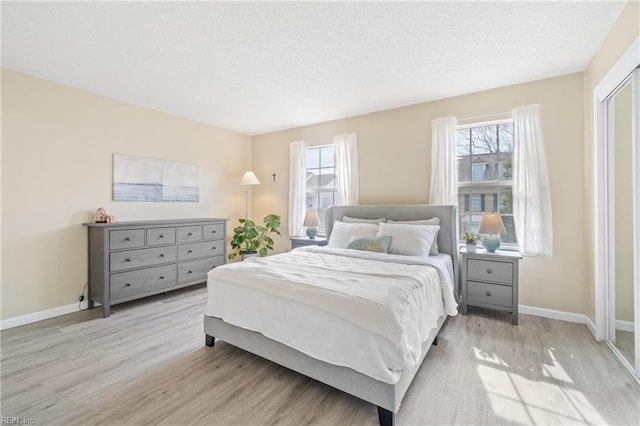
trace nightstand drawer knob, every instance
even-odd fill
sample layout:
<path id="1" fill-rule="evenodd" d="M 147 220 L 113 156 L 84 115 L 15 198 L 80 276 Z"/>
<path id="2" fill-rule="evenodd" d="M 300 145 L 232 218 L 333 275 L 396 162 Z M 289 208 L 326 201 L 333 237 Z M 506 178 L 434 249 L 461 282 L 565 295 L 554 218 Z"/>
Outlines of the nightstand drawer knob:
<path id="1" fill-rule="evenodd" d="M 487 291 L 486 294 L 489 298 L 491 295 L 492 295 L 490 291 Z"/>
<path id="2" fill-rule="evenodd" d="M 487 271 L 486 269 L 487 274 L 491 274 L 492 272 L 492 270 L 488 268 Z"/>
<path id="3" fill-rule="evenodd" d="M 130 237 L 126 237 L 125 240 L 126 241 L 131 241 Z"/>

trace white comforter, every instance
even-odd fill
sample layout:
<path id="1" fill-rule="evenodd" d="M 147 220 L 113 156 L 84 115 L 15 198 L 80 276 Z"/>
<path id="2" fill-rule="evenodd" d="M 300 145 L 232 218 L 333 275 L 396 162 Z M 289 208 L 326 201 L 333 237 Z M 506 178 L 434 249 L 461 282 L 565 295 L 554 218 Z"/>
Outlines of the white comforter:
<path id="1" fill-rule="evenodd" d="M 450 257 L 446 255 L 422 257 L 399 256 L 351 250 L 305 247 L 284 254 L 262 258 L 255 258 L 217 268 L 209 272 L 208 286 L 209 294 L 207 314 L 241 327 L 259 332 L 266 336 L 323 361 L 352 368 L 379 380 L 393 384 L 398 380 L 402 369 L 415 365 L 420 359 L 422 344 L 443 314 L 456 315 L 457 307 L 453 293 L 453 283 Z"/>

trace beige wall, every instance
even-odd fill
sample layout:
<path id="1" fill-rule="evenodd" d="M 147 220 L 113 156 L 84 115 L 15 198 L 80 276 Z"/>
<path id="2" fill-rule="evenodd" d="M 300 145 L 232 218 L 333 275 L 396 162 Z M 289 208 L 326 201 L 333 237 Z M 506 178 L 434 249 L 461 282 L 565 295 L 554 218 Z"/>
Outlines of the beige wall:
<path id="1" fill-rule="evenodd" d="M 584 221 L 583 120 L 583 73 L 579 73 L 401 108 L 267 134 L 253 136 L 253 169 L 264 184 L 254 189 L 254 217 L 259 218 L 270 212 L 281 214 L 287 228 L 289 142 L 301 139 L 311 141 L 325 139 L 337 134 L 355 131 L 358 135 L 361 204 L 427 203 L 430 178 L 431 120 L 439 117 L 452 115 L 461 118 L 508 112 L 514 107 L 534 103 L 541 103 L 544 134 L 550 174 L 554 232 L 554 258 L 539 257 L 522 259 L 520 280 L 520 304 L 572 312 L 584 313 L 585 289 Z M 277 243 L 277 251 L 283 251 L 290 246 L 285 234 Z M 276 183 L 271 180 L 272 172 L 277 174 Z"/>
<path id="2" fill-rule="evenodd" d="M 2 70 L 2 315 L 4 319 L 76 303 L 87 279 L 86 229 L 80 223 L 92 220 L 92 212 L 101 205 L 120 220 L 202 217 L 206 216 L 227 217 L 235 221 L 239 215 L 244 215 L 244 193 L 238 185 L 243 172 L 251 167 L 251 137 L 75 89 L 7 70 Z M 201 172 L 200 203 L 163 203 L 111 202 L 112 153 L 120 153 L 199 164 Z"/>
<path id="3" fill-rule="evenodd" d="M 586 285 L 587 289 L 585 302 L 587 315 L 595 322 L 595 302 L 594 297 L 595 275 L 594 231 L 595 227 L 593 211 L 594 195 L 593 179 L 594 173 L 593 151 L 594 147 L 593 128 L 593 91 L 608 72 L 636 38 L 640 37 L 640 1 L 630 1 L 625 7 L 613 27 L 596 53 L 591 60 L 584 72 L 584 130 L 585 140 L 584 147 L 585 197 L 585 225 L 584 232 L 587 237 L 586 246 Z"/>

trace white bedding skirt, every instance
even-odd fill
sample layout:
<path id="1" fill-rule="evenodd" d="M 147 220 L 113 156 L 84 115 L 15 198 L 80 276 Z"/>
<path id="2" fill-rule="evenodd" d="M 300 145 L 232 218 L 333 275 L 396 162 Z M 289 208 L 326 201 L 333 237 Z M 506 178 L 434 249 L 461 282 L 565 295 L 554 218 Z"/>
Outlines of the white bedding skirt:
<path id="1" fill-rule="evenodd" d="M 401 371 L 417 363 L 421 352 L 421 345 L 443 315 L 456 315 L 457 309 L 454 297 L 451 258 L 447 255 L 429 256 L 429 259 L 345 250 L 308 247 L 265 258 L 256 258 L 214 269 L 209 273 L 207 315 L 219 318 L 230 324 L 254 331 L 315 358 L 335 365 L 344 366 L 386 383 L 393 384 L 398 382 Z M 340 308 L 342 296 L 363 307 L 393 304 L 383 322 L 379 317 L 384 314 L 369 315 L 351 315 Z M 302 296 L 293 290 L 292 283 L 303 288 Z"/>

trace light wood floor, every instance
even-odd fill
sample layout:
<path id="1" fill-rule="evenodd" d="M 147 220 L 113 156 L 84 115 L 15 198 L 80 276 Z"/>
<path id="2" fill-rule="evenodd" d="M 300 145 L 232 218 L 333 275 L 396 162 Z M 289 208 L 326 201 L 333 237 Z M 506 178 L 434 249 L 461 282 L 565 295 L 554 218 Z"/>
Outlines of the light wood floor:
<path id="1" fill-rule="evenodd" d="M 206 289 L 196 288 L 114 307 L 111 318 L 101 319 L 99 310 L 85 311 L 1 332 L 1 415 L 27 417 L 39 424 L 164 424 L 171 425 L 332 424 L 377 424 L 376 407 L 219 341 L 214 348 L 205 348 L 201 319 L 206 305 Z M 519 326 L 511 326 L 509 315 L 471 309 L 470 315 L 450 318 L 440 336 L 440 344 L 430 351 L 397 416 L 398 425 L 449 424 L 638 424 L 640 417 L 640 393 L 634 381 L 625 373 L 605 344 L 595 342 L 586 326 L 522 315 Z"/>

